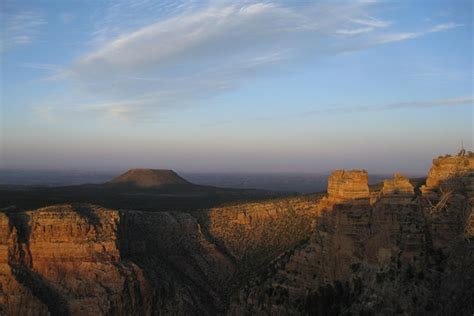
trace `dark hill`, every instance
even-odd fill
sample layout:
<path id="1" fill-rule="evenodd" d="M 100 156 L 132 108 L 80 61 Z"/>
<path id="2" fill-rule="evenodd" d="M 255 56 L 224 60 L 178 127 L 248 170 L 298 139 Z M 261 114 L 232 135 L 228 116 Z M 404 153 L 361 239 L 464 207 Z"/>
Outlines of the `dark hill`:
<path id="1" fill-rule="evenodd" d="M 126 172 L 108 182 L 107 184 L 112 185 L 120 185 L 133 186 L 143 188 L 157 188 L 167 186 L 192 186 L 193 184 L 184 179 L 177 174 L 173 170 L 155 169 L 131 169 Z"/>

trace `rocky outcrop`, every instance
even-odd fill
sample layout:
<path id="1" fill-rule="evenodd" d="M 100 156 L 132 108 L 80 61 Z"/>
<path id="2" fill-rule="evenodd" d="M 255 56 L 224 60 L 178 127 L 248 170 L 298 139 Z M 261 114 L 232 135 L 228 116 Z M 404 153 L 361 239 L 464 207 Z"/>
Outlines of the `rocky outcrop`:
<path id="1" fill-rule="evenodd" d="M 193 185 L 181 177 L 172 170 L 154 169 L 131 169 L 119 176 L 113 179 L 106 184 L 111 185 L 132 186 L 142 188 L 158 188 L 166 186 L 174 186 Z"/>
<path id="2" fill-rule="evenodd" d="M 395 173 L 393 179 L 388 179 L 383 181 L 383 186 L 379 195 L 374 201 L 378 200 L 390 204 L 398 203 L 405 204 L 410 203 L 413 199 L 415 195 L 414 188 L 409 179 L 405 177 L 399 173 Z"/>
<path id="3" fill-rule="evenodd" d="M 421 187 L 422 197 L 422 203 L 424 211 L 428 215 L 432 241 L 435 246 L 441 248 L 448 250 L 454 240 L 458 239 L 460 235 L 466 230 L 467 222 L 474 207 L 474 156 L 472 153 L 466 154 L 462 151 L 458 156 L 447 156 L 434 159 L 426 181 L 426 185 Z"/>
<path id="4" fill-rule="evenodd" d="M 328 180 L 328 195 L 331 200 L 340 202 L 348 200 L 361 199 L 365 199 L 369 198 L 368 173 L 364 170 L 352 170 L 348 171 L 342 170 L 338 170 L 333 172 L 330 176 Z"/>
<path id="5" fill-rule="evenodd" d="M 426 181 L 426 185 L 421 188 L 424 195 L 435 195 L 439 190 L 450 191 L 458 189 L 468 181 L 468 184 L 472 190 L 472 182 L 474 166 L 474 154 L 467 154 L 452 156 L 448 155 L 434 159 Z"/>
<path id="6" fill-rule="evenodd" d="M 395 173 L 393 179 L 384 180 L 383 185 L 382 192 L 381 192 L 383 196 L 407 196 L 409 197 L 414 196 L 414 188 L 409 179 L 403 176 L 399 173 Z"/>
<path id="7" fill-rule="evenodd" d="M 428 183 L 436 194 L 444 194 L 439 188 L 446 179 L 463 185 L 449 186 L 452 190 L 449 196 L 426 200 L 426 196 L 416 196 L 413 187 L 407 178 L 396 174 L 394 179 L 386 180 L 380 192 L 369 193 L 365 188 L 364 173 L 353 174 L 338 170 L 332 174 L 328 186 L 328 196 L 318 203 L 320 211 L 314 222 L 313 231 L 309 241 L 287 252 L 270 265 L 265 273 L 249 282 L 234 297 L 229 310 L 230 315 L 257 314 L 277 314 L 281 315 L 308 314 L 428 314 L 470 314 L 474 309 L 472 298 L 474 294 L 474 249 L 470 243 L 473 211 L 472 190 L 466 177 L 474 171 L 472 167 L 464 168 L 462 173 L 446 175 L 439 170 L 439 161 L 435 161 Z"/>

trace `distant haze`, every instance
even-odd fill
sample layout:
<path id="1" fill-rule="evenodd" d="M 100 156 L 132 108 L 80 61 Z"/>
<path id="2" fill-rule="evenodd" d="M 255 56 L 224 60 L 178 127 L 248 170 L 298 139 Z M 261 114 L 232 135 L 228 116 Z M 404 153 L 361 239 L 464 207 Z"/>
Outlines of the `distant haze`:
<path id="1" fill-rule="evenodd" d="M 193 183 L 228 188 L 250 189 L 249 188 L 277 191 L 305 193 L 325 191 L 327 186 L 327 180 L 329 173 L 316 174 L 304 173 L 195 173 L 183 172 L 178 174 Z M 23 185 L 46 186 L 61 186 L 87 184 L 98 184 L 108 182 L 119 174 L 119 172 L 61 171 L 45 170 L 0 170 L 0 185 Z M 369 183 L 374 184 L 380 182 L 384 179 L 391 178 L 392 175 L 378 175 L 374 174 L 369 177 Z"/>

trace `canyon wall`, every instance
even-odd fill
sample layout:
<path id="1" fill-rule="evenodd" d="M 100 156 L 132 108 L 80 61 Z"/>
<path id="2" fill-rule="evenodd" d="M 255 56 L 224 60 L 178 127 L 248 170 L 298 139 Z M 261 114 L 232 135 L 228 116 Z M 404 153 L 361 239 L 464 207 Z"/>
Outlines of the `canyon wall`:
<path id="1" fill-rule="evenodd" d="M 0 239 L 0 314 L 17 315 L 74 315 L 187 314 L 211 315 L 224 313 L 232 291 L 246 279 L 287 249 L 295 246 L 310 235 L 312 218 L 316 215 L 317 195 L 303 198 L 278 199 L 259 203 L 246 203 L 215 208 L 192 214 L 179 212 L 147 212 L 132 210 L 125 211 L 113 210 L 87 204 L 69 204 L 53 206 L 25 212 L 10 210 L 0 213 L 1 234 Z"/>
<path id="2" fill-rule="evenodd" d="M 19 249 L 18 237 L 17 232 L 10 218 L 5 213 L 0 213 L 0 315 L 47 315 L 48 311 L 48 307 L 40 301 L 28 287 L 23 285 L 17 278 L 18 272 L 17 268 L 13 263 L 15 255 Z"/>
<path id="3" fill-rule="evenodd" d="M 409 180 L 398 173 L 392 179 L 386 180 L 379 191 L 368 192 L 364 171 L 337 171 L 332 174 L 328 186 L 328 195 L 318 203 L 319 212 L 314 222 L 312 235 L 308 242 L 290 250 L 269 265 L 267 271 L 250 281 L 234 296 L 229 309 L 230 315 L 247 315 L 254 314 L 271 315 L 308 314 L 315 315 L 338 314 L 468 314 L 474 310 L 474 253 L 472 228 L 474 203 L 472 181 L 474 156 L 470 155 L 435 160 L 422 195 L 417 195 Z"/>
<path id="4" fill-rule="evenodd" d="M 319 212 L 317 205 L 321 195 L 312 195 L 305 197 L 285 198 L 253 203 L 244 203 L 230 206 L 213 208 L 205 213 L 206 221 L 206 226 L 210 234 L 223 245 L 232 256 L 246 272 L 257 271 L 274 259 L 283 252 L 295 246 L 310 236 L 311 230 L 311 222 Z"/>
<path id="5" fill-rule="evenodd" d="M 474 155 L 463 155 L 435 159 L 425 185 L 418 191 L 404 175 L 396 174 L 379 188 L 369 189 L 367 172 L 363 170 L 335 171 L 329 178 L 327 195 L 312 195 L 222 206 L 190 212 L 147 212 L 135 210 L 114 210 L 88 204 L 64 204 L 28 211 L 18 211 L 13 208 L 0 211 L 0 315 L 109 315 L 196 314 L 203 315 L 228 314 L 232 315 L 341 314 L 469 314 L 474 310 L 474 172 Z"/>
<path id="6" fill-rule="evenodd" d="M 0 241 L 1 295 L 0 314 L 17 315 L 45 315 L 49 313 L 56 315 L 118 315 L 168 313 L 193 313 L 212 314 L 225 308 L 223 297 L 219 291 L 233 274 L 234 264 L 210 243 L 201 231 L 198 222 L 191 216 L 184 213 L 155 213 L 135 211 L 119 211 L 83 204 L 77 205 L 62 205 L 25 212 L 0 213 L 1 235 Z"/>

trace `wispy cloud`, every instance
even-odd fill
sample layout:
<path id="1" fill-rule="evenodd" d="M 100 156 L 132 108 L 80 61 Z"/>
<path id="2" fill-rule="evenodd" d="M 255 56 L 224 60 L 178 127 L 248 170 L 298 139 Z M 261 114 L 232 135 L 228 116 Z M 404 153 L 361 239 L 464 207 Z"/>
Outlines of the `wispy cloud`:
<path id="1" fill-rule="evenodd" d="M 362 19 L 360 18 L 352 19 L 351 21 L 357 24 L 358 24 L 374 28 L 381 28 L 388 27 L 391 23 L 391 22 L 378 19 L 377 19 L 373 17 L 366 17 Z"/>
<path id="2" fill-rule="evenodd" d="M 293 64 L 350 51 L 366 49 L 382 44 L 412 39 L 436 32 L 445 31 L 460 25 L 453 23 L 440 24 L 422 32 L 392 33 L 388 29 L 394 23 L 374 17 L 370 11 L 378 2 L 345 2 L 302 5 L 289 7 L 270 2 L 235 4 L 216 2 L 206 5 L 201 2 L 188 1 L 181 3 L 143 0 L 135 3 L 118 1 L 106 8 L 106 13 L 93 36 L 94 48 L 69 66 L 55 73 L 51 78 L 68 80 L 88 95 L 110 100 L 99 112 L 112 116 L 144 117 L 159 109 L 180 106 L 186 106 L 203 98 L 236 88 L 255 79 L 288 68 Z M 155 13 L 160 19 L 146 16 L 139 22 L 128 21 L 126 11 L 145 10 Z M 90 111 L 97 114 L 97 108 L 74 104 L 84 111 Z M 116 100 L 135 100 L 130 103 Z"/>
<path id="3" fill-rule="evenodd" d="M 0 53 L 14 48 L 18 46 L 25 45 L 31 43 L 38 35 L 40 27 L 47 23 L 46 21 L 41 13 L 31 10 L 27 10 L 15 13 L 0 12 L 0 27 L 2 31 L 0 47 Z"/>
<path id="4" fill-rule="evenodd" d="M 347 29 L 337 30 L 336 32 L 337 34 L 348 35 L 356 35 L 370 32 L 374 30 L 374 28 L 370 27 L 365 27 L 365 28 Z"/>
<path id="5" fill-rule="evenodd" d="M 378 105 L 368 105 L 344 107 L 326 107 L 304 112 L 300 114 L 304 116 L 322 114 L 347 114 L 359 112 L 364 112 L 383 111 L 401 109 L 415 109 L 436 107 L 451 106 L 474 105 L 474 96 L 463 96 L 459 97 L 424 101 L 416 101 L 384 104 Z"/>
<path id="6" fill-rule="evenodd" d="M 439 32 L 449 30 L 458 27 L 462 26 L 462 24 L 461 24 L 450 22 L 451 23 L 446 23 L 437 25 L 433 27 L 428 31 L 430 32 Z"/>
<path id="7" fill-rule="evenodd" d="M 136 0 L 132 1 L 128 0 L 115 0 L 108 2 L 103 2 L 105 6 L 95 12 L 95 20 L 94 30 L 92 38 L 92 43 L 104 43 L 115 37 L 131 32 L 156 22 L 157 19 L 163 19 L 170 16 L 181 14 L 186 14 L 200 6 L 205 5 L 206 1 L 198 0 L 183 0 L 179 1 L 173 0 Z"/>
<path id="8" fill-rule="evenodd" d="M 403 41 L 413 39 L 424 36 L 428 34 L 446 31 L 457 27 L 462 26 L 462 24 L 450 23 L 446 23 L 444 24 L 440 24 L 433 27 L 425 31 L 415 32 L 398 33 L 390 34 L 386 34 L 378 37 L 377 42 L 382 43 L 396 42 Z"/>
<path id="9" fill-rule="evenodd" d="M 336 30 L 336 34 L 352 36 L 359 35 L 372 32 L 381 29 L 385 28 L 391 25 L 391 22 L 383 20 L 370 16 L 364 16 L 361 18 L 352 18 L 347 21 L 347 28 L 343 29 Z M 368 4 L 375 4 L 374 3 L 368 2 Z"/>

